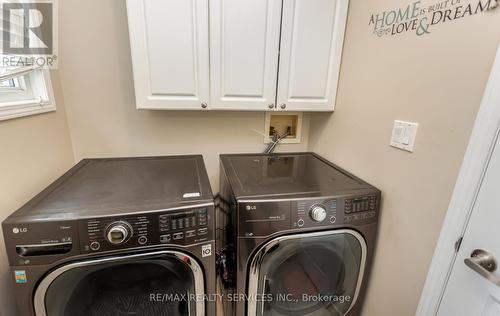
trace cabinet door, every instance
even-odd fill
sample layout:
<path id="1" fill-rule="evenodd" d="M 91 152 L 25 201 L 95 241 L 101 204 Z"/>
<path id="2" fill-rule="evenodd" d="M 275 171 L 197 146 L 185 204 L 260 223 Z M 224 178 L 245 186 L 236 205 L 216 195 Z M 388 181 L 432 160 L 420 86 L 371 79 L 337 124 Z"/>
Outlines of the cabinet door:
<path id="1" fill-rule="evenodd" d="M 211 93 L 211 107 L 219 109 L 256 110 L 273 110 L 276 96 L 276 89 L 280 34 L 281 0 L 210 0 L 210 27 L 211 55 L 210 59 Z"/>
<path id="2" fill-rule="evenodd" d="M 127 0 L 127 6 L 137 108 L 150 109 L 202 109 L 202 103 L 208 102 L 209 94 L 209 41 L 208 0 Z"/>
<path id="3" fill-rule="evenodd" d="M 283 14 L 277 100 L 279 109 L 298 111 L 333 111 L 335 102 L 344 34 L 347 16 L 348 0 L 285 0 L 283 6 Z"/>

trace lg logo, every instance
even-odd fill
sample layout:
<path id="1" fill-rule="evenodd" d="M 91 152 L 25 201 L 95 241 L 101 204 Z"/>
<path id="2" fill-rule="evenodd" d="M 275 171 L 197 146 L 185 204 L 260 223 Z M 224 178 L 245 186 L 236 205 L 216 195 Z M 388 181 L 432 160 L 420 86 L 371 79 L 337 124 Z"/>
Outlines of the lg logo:
<path id="1" fill-rule="evenodd" d="M 247 205 L 246 208 L 247 211 L 252 211 L 257 209 L 258 208 L 254 205 Z"/>
<path id="2" fill-rule="evenodd" d="M 25 233 L 29 230 L 25 227 L 21 228 L 19 228 L 16 227 L 12 229 L 12 232 L 15 234 L 21 233 Z"/>

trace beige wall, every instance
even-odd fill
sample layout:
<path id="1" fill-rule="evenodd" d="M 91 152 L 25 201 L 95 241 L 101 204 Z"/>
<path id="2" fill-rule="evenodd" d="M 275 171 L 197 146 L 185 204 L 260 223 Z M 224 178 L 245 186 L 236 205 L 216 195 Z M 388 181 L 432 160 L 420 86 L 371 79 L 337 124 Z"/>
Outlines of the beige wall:
<path id="1" fill-rule="evenodd" d="M 351 1 L 336 110 L 332 115 L 316 114 L 311 120 L 310 148 L 377 186 L 383 191 L 383 205 L 376 257 L 363 315 L 372 316 L 405 316 L 414 315 L 426 274 L 479 105 L 496 50 L 500 42 L 500 10 L 434 26 L 431 34 L 420 37 L 410 33 L 394 37 L 378 37 L 372 34 L 373 28 L 367 25 L 371 14 L 407 4 L 412 1 L 378 0 Z M 388 146 L 394 119 L 408 120 L 420 123 L 415 151 L 411 154 Z M 422 4 L 433 4 L 427 0 Z"/>
<path id="2" fill-rule="evenodd" d="M 60 87 L 57 73 L 53 73 L 52 79 L 57 102 L 57 111 L 44 114 L 0 122 L 0 146 L 1 150 L 0 161 L 0 222 L 73 165 L 74 160 Z M 14 302 L 11 293 L 12 282 L 13 278 L 9 271 L 3 240 L 3 234 L 0 233 L 0 315 L 14 315 Z"/>
<path id="3" fill-rule="evenodd" d="M 110 0 L 98 1 L 65 0 L 60 2 L 60 68 L 65 100 L 68 105 L 68 118 L 77 160 L 85 157 L 104 156 L 159 155 L 199 153 L 204 155 L 213 189 L 218 190 L 218 153 L 249 152 L 261 152 L 264 148 L 263 137 L 253 130 L 263 132 L 265 114 L 261 112 L 218 112 L 158 111 L 136 110 L 134 92 L 125 1 Z M 285 151 L 298 151 L 307 149 L 309 117 L 304 118 L 303 140 L 301 144 L 281 145 L 278 150 Z"/>

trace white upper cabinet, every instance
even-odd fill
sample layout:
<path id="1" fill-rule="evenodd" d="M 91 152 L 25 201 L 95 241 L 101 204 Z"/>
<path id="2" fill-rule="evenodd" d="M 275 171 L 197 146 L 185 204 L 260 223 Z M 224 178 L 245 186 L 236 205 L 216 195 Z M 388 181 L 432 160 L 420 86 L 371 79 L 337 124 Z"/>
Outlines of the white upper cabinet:
<path id="1" fill-rule="evenodd" d="M 273 111 L 333 111 L 335 102 L 348 5 L 348 0 L 127 0 L 129 27 L 137 107 L 147 109 L 195 109 Z"/>
<path id="2" fill-rule="evenodd" d="M 278 108 L 294 111 L 333 111 L 335 102 L 345 28 L 347 16 L 348 0 L 285 0 L 283 4 L 283 12 L 281 36 L 281 44 L 277 100 Z"/>
<path id="3" fill-rule="evenodd" d="M 278 60 L 280 40 L 281 0 L 210 0 L 210 89 L 211 93 L 210 104 L 213 109 L 265 110 L 274 109 L 275 104 Z"/>
<path id="4" fill-rule="evenodd" d="M 148 109 L 200 109 L 208 107 L 209 99 L 209 39 L 208 0 L 127 0 L 127 6 L 135 88 L 137 108 Z"/>

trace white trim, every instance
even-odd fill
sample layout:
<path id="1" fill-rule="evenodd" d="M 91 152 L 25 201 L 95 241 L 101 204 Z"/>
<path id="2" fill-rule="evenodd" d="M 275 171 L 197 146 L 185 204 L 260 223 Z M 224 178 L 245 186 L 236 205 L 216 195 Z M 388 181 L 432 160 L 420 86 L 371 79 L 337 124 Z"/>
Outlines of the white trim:
<path id="1" fill-rule="evenodd" d="M 56 109 L 56 104 L 53 92 L 49 70 L 40 70 L 40 73 L 35 80 L 31 80 L 32 91 L 38 94 L 38 98 L 33 98 L 10 102 L 0 102 L 0 121 L 21 117 L 55 111 Z"/>
<path id="2" fill-rule="evenodd" d="M 37 66 L 30 66 L 26 67 L 22 67 L 10 70 L 3 74 L 0 74 L 0 81 L 6 81 L 21 76 L 26 75 L 34 71 L 40 67 Z"/>
<path id="3" fill-rule="evenodd" d="M 450 203 L 427 277 L 416 313 L 417 316 L 425 316 L 436 315 L 450 275 L 456 256 L 454 245 L 458 238 L 463 236 L 476 197 L 481 183 L 498 134 L 500 130 L 500 45 L 496 57 L 475 123 Z"/>

